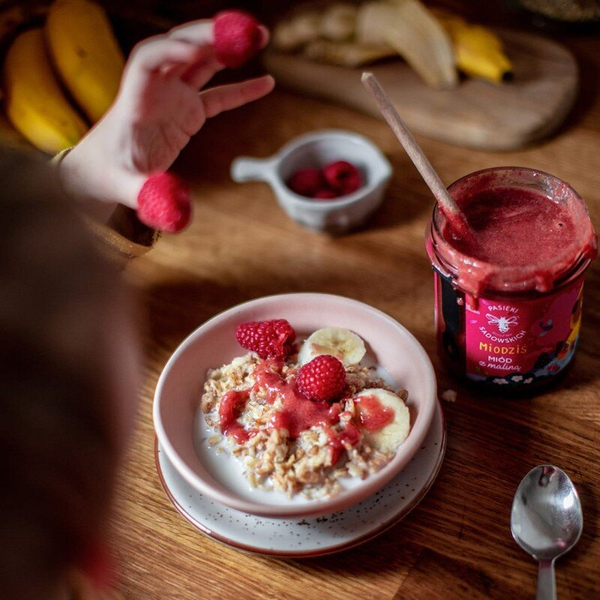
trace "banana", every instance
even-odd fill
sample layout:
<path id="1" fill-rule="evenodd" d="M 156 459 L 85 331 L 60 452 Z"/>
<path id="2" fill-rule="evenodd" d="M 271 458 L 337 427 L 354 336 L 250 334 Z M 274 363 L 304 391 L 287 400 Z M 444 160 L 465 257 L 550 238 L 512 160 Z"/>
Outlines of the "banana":
<path id="1" fill-rule="evenodd" d="M 304 56 L 309 59 L 347 67 L 356 67 L 399 54 L 429 86 L 444 89 L 454 88 L 458 83 L 457 68 L 469 76 L 498 83 L 512 78 L 512 66 L 497 35 L 485 27 L 468 23 L 460 17 L 441 9 L 428 9 L 418 0 L 372 0 L 358 6 L 338 1 L 320 11 L 313 8 L 301 10 L 276 25 L 273 37 L 273 47 L 286 53 L 302 50 Z"/>
<path id="2" fill-rule="evenodd" d="M 112 103 L 117 95 L 124 66 L 124 58 L 104 9 L 94 2 L 87 0 L 55 0 L 49 11 L 45 27 L 46 38 L 55 67 L 65 85 L 77 103 L 93 124 L 100 119 Z"/>
<path id="3" fill-rule="evenodd" d="M 5 60 L 3 74 L 6 112 L 9 119 L 14 126 L 25 138 L 42 151 L 54 154 L 77 143 L 86 132 L 87 126 L 66 98 L 53 74 L 50 61 L 45 47 L 43 31 L 38 27 L 23 32 L 14 41 L 9 49 Z"/>
<path id="4" fill-rule="evenodd" d="M 409 411 L 402 399 L 397 395 L 384 389 L 366 389 L 356 394 L 353 398 L 359 418 L 359 423 L 363 432 L 364 438 L 372 447 L 382 452 L 395 451 L 408 435 L 410 428 L 410 416 Z"/>
<path id="5" fill-rule="evenodd" d="M 328 327 L 316 331 L 307 338 L 300 350 L 298 357 L 299 364 L 302 365 L 307 363 L 317 356 L 325 354 L 334 356 L 340 360 L 346 367 L 357 364 L 361 361 L 366 352 L 365 344 L 359 336 L 347 329 L 334 327 Z"/>
<path id="6" fill-rule="evenodd" d="M 495 83 L 506 81 L 512 79 L 512 64 L 504 52 L 502 43 L 496 34 L 483 26 L 470 24 L 461 18 L 453 15 L 442 14 L 436 14 L 439 21 L 451 37 L 455 50 L 457 67 L 470 77 L 479 78 Z"/>
<path id="7" fill-rule="evenodd" d="M 369 2 L 360 7 L 357 17 L 357 40 L 362 43 L 379 44 L 384 43 L 393 47 L 429 86 L 441 89 L 455 88 L 458 83 L 453 46 L 450 37 L 438 21 L 419 0 L 392 0 Z"/>

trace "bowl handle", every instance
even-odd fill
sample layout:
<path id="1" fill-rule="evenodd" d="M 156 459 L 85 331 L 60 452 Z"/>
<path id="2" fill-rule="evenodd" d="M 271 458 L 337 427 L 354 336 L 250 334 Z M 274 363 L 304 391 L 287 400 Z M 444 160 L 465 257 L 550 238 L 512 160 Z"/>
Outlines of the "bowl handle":
<path id="1" fill-rule="evenodd" d="M 233 180 L 238 183 L 242 183 L 250 181 L 271 181 L 274 173 L 274 167 L 277 159 L 273 157 L 262 159 L 244 156 L 237 158 L 231 163 L 230 174 Z"/>

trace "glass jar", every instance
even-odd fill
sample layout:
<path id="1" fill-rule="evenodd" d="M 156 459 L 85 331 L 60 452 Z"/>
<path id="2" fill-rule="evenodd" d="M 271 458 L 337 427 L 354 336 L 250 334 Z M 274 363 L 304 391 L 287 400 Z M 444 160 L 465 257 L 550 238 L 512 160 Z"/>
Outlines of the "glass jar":
<path id="1" fill-rule="evenodd" d="M 511 237 L 510 247 L 496 248 L 495 257 L 505 252 L 508 257 L 535 256 L 529 263 L 511 264 L 512 258 L 491 262 L 469 255 L 450 233 L 449 224 L 436 204 L 428 229 L 426 247 L 434 269 L 435 301 L 435 317 L 439 354 L 452 373 L 482 386 L 495 389 L 530 389 L 553 381 L 572 360 L 579 336 L 584 273 L 597 254 L 596 237 L 583 200 L 568 184 L 546 173 L 518 167 L 500 167 L 476 172 L 461 178 L 447 189 L 463 209 L 479 194 L 488 192 L 508 194 L 531 193 L 557 205 L 572 221 L 572 233 L 566 242 L 548 252 L 553 236 L 547 237 L 537 256 L 535 242 L 540 227 L 525 221 L 522 235 Z M 499 235 L 494 242 L 505 244 L 503 229 L 495 223 Z M 482 206 L 482 213 L 490 206 Z"/>

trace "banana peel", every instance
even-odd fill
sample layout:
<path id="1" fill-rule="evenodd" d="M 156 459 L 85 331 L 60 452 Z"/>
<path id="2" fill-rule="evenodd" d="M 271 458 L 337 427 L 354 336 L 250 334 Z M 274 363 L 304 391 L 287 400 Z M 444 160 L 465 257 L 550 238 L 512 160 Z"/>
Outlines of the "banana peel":
<path id="1" fill-rule="evenodd" d="M 512 64 L 504 52 L 503 45 L 499 37 L 489 29 L 480 25 L 470 24 L 458 16 L 443 14 L 436 15 L 438 20 L 448 33 L 454 45 L 455 50 L 457 67 L 469 77 L 483 79 L 493 83 L 500 83 L 511 80 L 513 75 Z"/>
<path id="2" fill-rule="evenodd" d="M 439 22 L 419 0 L 370 1 L 360 7 L 357 17 L 357 41 L 369 44 L 386 44 L 392 47 L 417 73 L 430 87 L 441 89 L 450 89 L 456 87 L 458 82 L 453 45 L 449 35 Z"/>

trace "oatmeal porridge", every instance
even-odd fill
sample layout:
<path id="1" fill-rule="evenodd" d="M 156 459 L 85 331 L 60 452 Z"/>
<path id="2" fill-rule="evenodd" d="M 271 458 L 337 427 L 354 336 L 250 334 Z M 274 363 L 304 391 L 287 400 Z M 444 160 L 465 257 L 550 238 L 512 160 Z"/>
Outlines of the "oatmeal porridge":
<path id="1" fill-rule="evenodd" d="M 324 328 L 313 333 L 302 344 L 295 343 L 295 333 L 286 320 L 245 323 L 238 327 L 237 338 L 248 353 L 208 372 L 201 401 L 203 418 L 214 433 L 208 442 L 218 451 L 230 452 L 242 462 L 245 475 L 253 487 L 276 490 L 291 496 L 301 494 L 309 498 L 330 497 L 342 490 L 341 479 L 349 477 L 364 479 L 387 464 L 408 434 L 410 426 L 409 412 L 404 402 L 409 394 L 403 389 L 395 390 L 378 376 L 375 368 L 361 365 L 366 350 L 363 340 L 351 331 L 339 328 Z"/>

